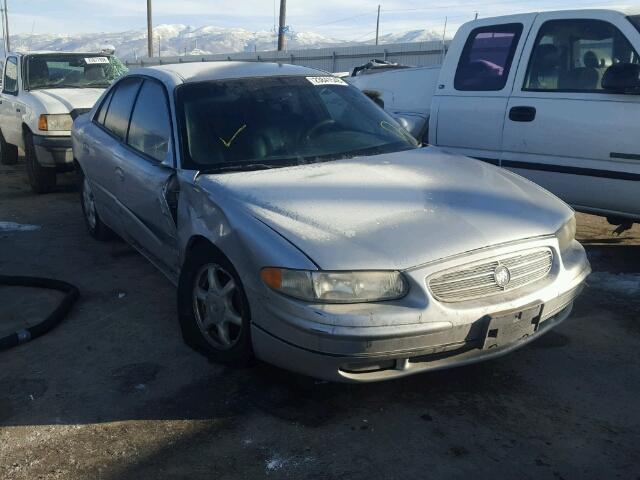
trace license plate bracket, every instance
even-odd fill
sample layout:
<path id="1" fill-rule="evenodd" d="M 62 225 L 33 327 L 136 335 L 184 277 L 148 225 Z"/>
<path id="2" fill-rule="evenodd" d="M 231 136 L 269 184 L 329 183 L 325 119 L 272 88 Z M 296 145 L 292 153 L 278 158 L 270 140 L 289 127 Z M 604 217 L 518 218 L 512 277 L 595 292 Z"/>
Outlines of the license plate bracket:
<path id="1" fill-rule="evenodd" d="M 523 310 L 497 314 L 489 318 L 483 349 L 492 349 L 506 346 L 537 333 L 542 315 L 543 305 L 537 305 Z"/>

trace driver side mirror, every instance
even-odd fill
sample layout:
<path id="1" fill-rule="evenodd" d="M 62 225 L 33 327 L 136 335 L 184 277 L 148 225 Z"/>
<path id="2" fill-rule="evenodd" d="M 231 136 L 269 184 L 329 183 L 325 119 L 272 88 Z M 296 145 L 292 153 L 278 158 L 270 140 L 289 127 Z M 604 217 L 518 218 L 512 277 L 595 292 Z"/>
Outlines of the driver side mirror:
<path id="1" fill-rule="evenodd" d="M 633 94 L 640 94 L 640 64 L 620 63 L 611 66 L 606 70 L 602 79 L 602 88 L 612 93 Z"/>

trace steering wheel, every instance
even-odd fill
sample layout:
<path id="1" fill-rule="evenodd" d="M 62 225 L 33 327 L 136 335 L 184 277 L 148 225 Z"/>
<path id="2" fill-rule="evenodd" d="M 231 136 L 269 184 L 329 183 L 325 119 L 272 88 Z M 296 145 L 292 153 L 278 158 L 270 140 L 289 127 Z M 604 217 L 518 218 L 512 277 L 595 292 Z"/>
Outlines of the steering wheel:
<path id="1" fill-rule="evenodd" d="M 304 137 L 307 139 L 309 139 L 315 135 L 319 130 L 327 126 L 332 125 L 336 123 L 336 121 L 330 118 L 323 120 L 318 123 L 309 129 Z"/>

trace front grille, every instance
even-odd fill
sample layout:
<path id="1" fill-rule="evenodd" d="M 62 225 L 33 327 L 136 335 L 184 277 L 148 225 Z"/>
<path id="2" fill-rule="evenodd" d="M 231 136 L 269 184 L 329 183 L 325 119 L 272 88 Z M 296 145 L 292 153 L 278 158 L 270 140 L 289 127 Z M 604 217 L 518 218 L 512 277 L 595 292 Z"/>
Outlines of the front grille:
<path id="1" fill-rule="evenodd" d="M 517 289 L 545 278 L 551 270 L 553 259 L 552 251 L 548 248 L 542 248 L 499 257 L 460 267 L 437 274 L 428 283 L 430 290 L 437 299 L 444 302 L 457 302 L 478 299 Z M 501 266 L 506 267 L 510 274 L 510 280 L 505 286 L 500 286 L 496 279 L 496 269 Z"/>

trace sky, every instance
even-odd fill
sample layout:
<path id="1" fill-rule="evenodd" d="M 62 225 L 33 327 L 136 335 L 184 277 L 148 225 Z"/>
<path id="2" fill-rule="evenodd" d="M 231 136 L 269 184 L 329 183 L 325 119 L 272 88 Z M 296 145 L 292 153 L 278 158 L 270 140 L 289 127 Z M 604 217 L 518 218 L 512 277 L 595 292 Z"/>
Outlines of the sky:
<path id="1" fill-rule="evenodd" d="M 381 35 L 420 29 L 442 31 L 447 17 L 447 36 L 452 35 L 461 24 L 474 18 L 477 13 L 481 17 L 545 10 L 579 8 L 631 8 L 635 2 L 627 0 L 522 0 L 487 0 L 481 3 L 459 0 L 288 0 L 287 24 L 292 31 L 305 32 L 309 31 L 344 40 L 364 40 L 374 36 L 377 8 L 381 3 Z M 146 0 L 8 0 L 10 33 L 71 33 L 114 32 L 146 28 Z M 273 29 L 280 0 L 153 0 L 153 24 L 184 24 L 196 27 L 207 25 L 244 29 L 254 31 Z"/>

